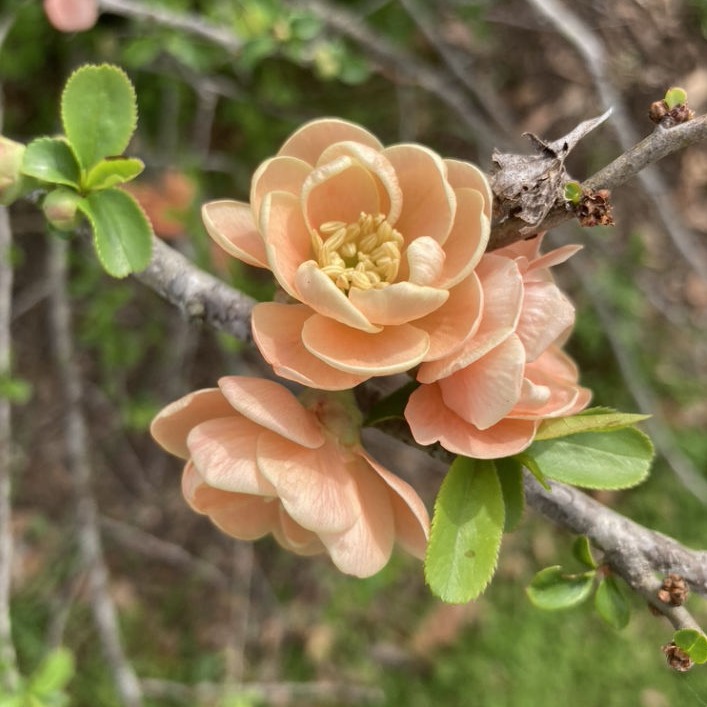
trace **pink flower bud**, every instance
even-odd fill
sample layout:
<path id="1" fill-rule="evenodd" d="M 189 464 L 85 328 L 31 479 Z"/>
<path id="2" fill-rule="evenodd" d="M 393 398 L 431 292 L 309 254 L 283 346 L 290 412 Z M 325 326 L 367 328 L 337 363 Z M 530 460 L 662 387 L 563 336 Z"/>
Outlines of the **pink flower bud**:
<path id="1" fill-rule="evenodd" d="M 60 187 L 50 192 L 45 198 L 42 207 L 45 216 L 51 225 L 55 228 L 61 231 L 71 231 L 76 228 L 80 219 L 80 214 L 77 209 L 77 203 L 80 197 L 75 191 Z"/>
<path id="2" fill-rule="evenodd" d="M 0 205 L 8 205 L 20 196 L 23 187 L 24 179 L 21 173 L 21 167 L 23 156 L 25 149 L 25 145 L 14 141 L 0 135 Z"/>
<path id="3" fill-rule="evenodd" d="M 67 32 L 76 32 L 91 29 L 95 24 L 98 18 L 98 3 L 94 0 L 44 0 L 44 10 L 51 24 L 60 31 Z"/>

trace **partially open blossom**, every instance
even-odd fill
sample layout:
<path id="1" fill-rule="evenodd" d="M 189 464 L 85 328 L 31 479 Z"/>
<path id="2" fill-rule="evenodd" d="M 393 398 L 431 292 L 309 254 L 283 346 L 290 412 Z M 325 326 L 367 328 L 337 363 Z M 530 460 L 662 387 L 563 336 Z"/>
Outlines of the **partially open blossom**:
<path id="1" fill-rule="evenodd" d="M 168 451 L 186 460 L 182 484 L 184 496 L 193 509 L 208 516 L 223 531 L 239 539 L 253 540 L 271 533 L 283 547 L 303 556 L 327 552 L 341 571 L 363 577 L 376 573 L 388 562 L 395 540 L 406 550 L 421 559 L 425 553 L 429 522 L 425 506 L 410 485 L 374 461 L 359 444 L 360 415 L 350 392 L 338 393 L 308 390 L 300 400 L 278 383 L 254 378 L 232 376 L 219 379 L 219 388 L 196 391 L 167 406 L 153 421 L 151 431 L 155 439 Z"/>
<path id="2" fill-rule="evenodd" d="M 342 120 L 324 119 L 304 125 L 287 140 L 276 156 L 262 164 L 252 179 L 250 204 L 227 200 L 207 203 L 202 212 L 208 232 L 227 252 L 251 265 L 268 268 L 294 303 L 272 302 L 258 304 L 253 310 L 252 325 L 255 342 L 278 375 L 319 389 L 337 390 L 351 387 L 371 377 L 401 372 L 453 353 L 469 335 L 477 318 L 480 290 L 473 272 L 486 246 L 490 229 L 491 193 L 485 176 L 470 163 L 444 159 L 417 143 L 384 146 L 367 130 Z"/>
<path id="3" fill-rule="evenodd" d="M 55 28 L 64 32 L 76 32 L 91 29 L 97 22 L 99 11 L 97 0 L 44 0 L 43 5 L 48 19 Z"/>
<path id="4" fill-rule="evenodd" d="M 577 367 L 560 348 L 574 322 L 574 308 L 552 280 L 548 267 L 562 262 L 578 250 L 578 246 L 565 246 L 543 255 L 539 255 L 540 237 L 485 254 L 476 270 L 481 283 L 482 307 L 472 333 L 460 348 L 451 355 L 419 366 L 418 378 L 423 384 L 410 396 L 405 415 L 415 439 L 423 445 L 438 442 L 451 452 L 477 458 L 497 458 L 518 453 L 530 445 L 541 421 L 546 418 L 572 415 L 587 406 L 591 396 L 589 391 L 579 386 Z"/>

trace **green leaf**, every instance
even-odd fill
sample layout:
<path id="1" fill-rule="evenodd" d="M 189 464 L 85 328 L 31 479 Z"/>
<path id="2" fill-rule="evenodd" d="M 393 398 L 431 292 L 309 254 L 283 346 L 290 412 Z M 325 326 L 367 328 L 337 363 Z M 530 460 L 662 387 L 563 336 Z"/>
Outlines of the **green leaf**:
<path id="1" fill-rule="evenodd" d="M 623 628 L 628 624 L 630 616 L 630 607 L 628 598 L 622 586 L 614 576 L 607 576 L 598 585 L 595 596 L 595 607 L 600 616 L 610 625 L 615 629 L 619 630 Z"/>
<path id="2" fill-rule="evenodd" d="M 580 183 L 575 181 L 569 181 L 564 186 L 564 198 L 565 200 L 574 204 L 578 204 L 582 197 L 582 188 Z"/>
<path id="3" fill-rule="evenodd" d="M 526 589 L 527 594 L 530 600 L 536 607 L 546 610 L 559 610 L 574 607 L 588 599 L 592 590 L 595 571 L 590 571 L 579 574 L 564 574 L 560 566 L 552 566 L 544 569 L 536 574 L 531 583 Z"/>
<path id="4" fill-rule="evenodd" d="M 74 150 L 82 169 L 88 170 L 105 157 L 121 155 L 126 148 L 137 124 L 137 112 L 135 91 L 127 75 L 118 67 L 104 64 L 99 66 L 90 65 L 81 67 L 72 74 L 63 91 L 61 102 L 61 115 L 66 135 Z"/>
<path id="5" fill-rule="evenodd" d="M 24 153 L 22 165 L 22 172 L 27 175 L 43 181 L 67 186 L 79 189 L 80 169 L 75 156 L 66 140 L 62 138 L 52 138 L 44 137 L 33 140 L 27 147 Z"/>
<path id="6" fill-rule="evenodd" d="M 629 427 L 609 432 L 587 432 L 557 439 L 535 442 L 520 456 L 531 458 L 545 477 L 576 486 L 597 489 L 621 489 L 633 486 L 644 480 L 648 474 L 653 456 L 653 446 L 648 437 L 637 429 Z"/>
<path id="7" fill-rule="evenodd" d="M 590 569 L 596 569 L 597 565 L 593 557 L 588 538 L 582 535 L 577 537 L 572 546 L 572 554 L 581 564 Z"/>
<path id="8" fill-rule="evenodd" d="M 447 603 L 464 603 L 476 598 L 485 588 L 493 576 L 497 562 L 504 524 L 504 509 L 502 493 L 494 463 L 487 460 L 475 460 L 460 456 L 453 462 L 437 496 L 425 564 L 425 577 L 433 593 Z"/>
<path id="9" fill-rule="evenodd" d="M 591 408 L 577 415 L 563 418 L 547 419 L 540 426 L 534 440 L 539 441 L 557 438 L 585 432 L 607 432 L 628 427 L 649 418 L 651 415 L 618 412 L 609 408 Z"/>
<path id="10" fill-rule="evenodd" d="M 675 632 L 673 639 L 676 645 L 687 653 L 694 662 L 698 664 L 702 664 L 707 662 L 707 636 L 699 631 L 692 629 L 682 629 Z"/>
<path id="11" fill-rule="evenodd" d="M 84 191 L 93 191 L 106 189 L 131 180 L 140 174 L 144 168 L 144 164 L 141 160 L 133 158 L 115 158 L 100 160 L 95 166 L 91 168 L 83 181 L 83 187 Z"/>
<path id="12" fill-rule="evenodd" d="M 74 675 L 75 666 L 73 654 L 67 648 L 58 648 L 49 654 L 31 677 L 29 685 L 32 693 L 39 696 L 45 696 L 63 689 Z"/>
<path id="13" fill-rule="evenodd" d="M 105 270 L 114 277 L 123 277 L 133 272 L 139 272 L 149 265 L 152 253 L 152 227 L 136 201 L 126 192 L 112 188 L 92 193 L 79 202 L 79 207 L 91 224 L 94 235 L 94 242 L 98 256 Z"/>
<path id="14" fill-rule="evenodd" d="M 0 374 L 0 399 L 6 399 L 15 404 L 24 404 L 29 400 L 32 394 L 32 386 L 30 382 L 24 379 L 13 377 L 8 374 Z"/>
<path id="15" fill-rule="evenodd" d="M 404 419 L 404 410 L 411 394 L 420 384 L 414 381 L 410 381 L 389 395 L 385 396 L 372 406 L 364 423 L 365 426 L 371 426 L 381 422 L 393 419 Z"/>
<path id="16" fill-rule="evenodd" d="M 522 465 L 515 459 L 510 457 L 495 460 L 498 477 L 502 490 L 505 512 L 504 532 L 512 532 L 518 525 L 523 515 L 525 500 L 523 484 Z"/>
<path id="17" fill-rule="evenodd" d="M 678 87 L 670 87 L 665 94 L 664 100 L 669 110 L 671 110 L 677 106 L 687 104 L 687 94 L 684 88 Z"/>

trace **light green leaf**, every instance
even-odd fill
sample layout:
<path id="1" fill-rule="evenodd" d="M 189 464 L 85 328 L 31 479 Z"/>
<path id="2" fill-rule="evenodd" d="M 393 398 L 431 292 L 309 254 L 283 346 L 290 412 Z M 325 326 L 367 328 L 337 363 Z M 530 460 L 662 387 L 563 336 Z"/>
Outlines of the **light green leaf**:
<path id="1" fill-rule="evenodd" d="M 67 648 L 58 648 L 49 654 L 37 669 L 30 679 L 30 691 L 34 694 L 40 696 L 48 695 L 63 689 L 73 677 L 75 666 L 73 654 Z"/>
<path id="2" fill-rule="evenodd" d="M 573 607 L 585 601 L 591 594 L 595 572 L 590 571 L 579 574 L 564 574 L 560 566 L 550 566 L 537 573 L 530 584 L 526 589 L 529 599 L 536 607 L 547 610 L 559 610 Z"/>
<path id="3" fill-rule="evenodd" d="M 664 100 L 669 110 L 671 110 L 677 106 L 687 104 L 687 92 L 682 87 L 671 87 L 666 92 Z"/>
<path id="4" fill-rule="evenodd" d="M 495 461 L 499 481 L 501 485 L 505 511 L 504 533 L 512 532 L 517 526 L 522 518 L 525 504 L 525 498 L 523 484 L 522 466 L 515 458 L 502 458 Z"/>
<path id="5" fill-rule="evenodd" d="M 130 195 L 119 189 L 112 188 L 92 193 L 79 202 L 79 207 L 91 224 L 94 235 L 94 242 L 99 259 L 107 272 L 114 277 L 123 277 L 133 272 L 139 272 L 149 265 L 152 253 L 152 227 L 137 203 Z"/>
<path id="6" fill-rule="evenodd" d="M 133 158 L 114 158 L 100 160 L 93 168 L 91 168 L 83 181 L 83 187 L 84 191 L 94 191 L 109 188 L 132 180 L 142 172 L 144 168 L 144 164 L 141 160 Z"/>
<path id="7" fill-rule="evenodd" d="M 425 577 L 433 593 L 447 603 L 464 603 L 476 598 L 488 584 L 495 571 L 504 525 L 504 506 L 501 488 L 493 461 L 457 457 L 451 466 L 437 496 L 425 564 Z"/>
<path id="8" fill-rule="evenodd" d="M 619 630 L 623 628 L 628 624 L 630 616 L 630 607 L 628 599 L 622 586 L 614 576 L 607 576 L 602 580 L 597 588 L 595 596 L 595 607 L 597 611 L 604 620 L 615 629 Z"/>
<path id="9" fill-rule="evenodd" d="M 617 412 L 609 408 L 591 408 L 577 415 L 563 418 L 548 419 L 542 422 L 535 437 L 536 441 L 547 440 L 585 432 L 607 432 L 632 426 L 650 417 L 650 415 Z"/>
<path id="10" fill-rule="evenodd" d="M 590 569 L 596 569 L 597 566 L 592 554 L 591 548 L 587 537 L 582 535 L 577 537 L 573 544 L 572 549 L 573 556 L 582 564 Z"/>
<path id="11" fill-rule="evenodd" d="M 698 664 L 702 664 L 707 662 L 707 636 L 699 631 L 692 629 L 682 629 L 675 632 L 673 639 L 676 645 L 687 653 L 694 662 Z"/>
<path id="12" fill-rule="evenodd" d="M 89 170 L 104 157 L 122 155 L 137 125 L 137 112 L 135 92 L 130 80 L 121 68 L 105 64 L 99 66 L 91 65 L 81 67 L 71 75 L 63 91 L 61 102 L 61 115 L 66 135 L 83 169 Z"/>
<path id="13" fill-rule="evenodd" d="M 51 138 L 45 137 L 33 140 L 27 147 L 24 153 L 22 164 L 22 173 L 45 182 L 68 186 L 79 189 L 80 169 L 75 156 L 66 140 L 62 138 Z"/>
<path id="14" fill-rule="evenodd" d="M 582 197 L 582 188 L 580 183 L 575 181 L 570 181 L 564 184 L 564 199 L 569 202 L 578 205 Z"/>
<path id="15" fill-rule="evenodd" d="M 634 486 L 644 480 L 648 474 L 653 456 L 653 446 L 648 437 L 637 429 L 629 427 L 609 432 L 587 432 L 556 439 L 534 442 L 521 456 L 531 458 L 542 474 L 551 479 L 581 487 L 597 489 L 621 489 Z"/>

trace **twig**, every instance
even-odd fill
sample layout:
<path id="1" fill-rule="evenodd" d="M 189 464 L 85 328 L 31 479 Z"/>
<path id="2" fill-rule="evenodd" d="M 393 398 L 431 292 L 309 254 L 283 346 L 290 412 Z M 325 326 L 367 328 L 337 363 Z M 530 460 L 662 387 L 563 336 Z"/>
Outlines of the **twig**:
<path id="1" fill-rule="evenodd" d="M 570 42 L 583 58 L 591 75 L 604 108 L 613 107 L 614 117 L 610 124 L 616 131 L 622 150 L 626 150 L 637 141 L 637 135 L 620 94 L 615 89 L 606 62 L 608 52 L 599 39 L 581 19 L 557 0 L 527 0 L 552 23 L 556 30 Z M 687 262 L 703 279 L 707 280 L 707 262 L 692 233 L 683 226 L 670 197 L 667 184 L 656 170 L 644 166 L 638 173 L 639 180 L 671 240 Z"/>
<path id="2" fill-rule="evenodd" d="M 50 302 L 50 324 L 65 411 L 64 416 L 67 465 L 73 481 L 77 505 L 76 511 L 80 550 L 88 575 L 93 613 L 104 651 L 115 681 L 122 703 L 128 707 L 142 707 L 142 697 L 140 685 L 134 672 L 124 653 L 120 638 L 116 610 L 110 595 L 108 573 L 104 561 L 98 524 L 98 512 L 91 488 L 88 432 L 81 406 L 82 384 L 74 353 L 71 332 L 71 318 L 67 287 L 67 242 L 53 236 L 49 241 L 48 277 L 52 286 Z"/>
<path id="3" fill-rule="evenodd" d="M 147 269 L 136 275 L 139 280 L 151 288 L 162 297 L 179 308 L 188 319 L 204 322 L 215 328 L 229 333 L 239 340 L 246 342 L 251 341 L 250 314 L 255 300 L 227 285 L 221 280 L 199 269 L 185 257 L 156 238 L 153 241 L 153 258 Z"/>
<path id="4" fill-rule="evenodd" d="M 670 537 L 644 527 L 601 504 L 575 488 L 550 481 L 550 490 L 545 489 L 526 471 L 524 485 L 528 504 L 548 519 L 576 534 L 587 536 L 595 546 L 604 552 L 607 563 L 636 591 L 667 617 L 675 628 L 690 628 L 701 630 L 698 624 L 685 608 L 668 606 L 659 600 L 657 594 L 662 582 L 655 574 L 679 573 L 696 593 L 707 595 L 707 552 L 688 549 Z"/>
<path id="5" fill-rule="evenodd" d="M 703 115 L 670 129 L 658 128 L 649 135 L 585 181 L 582 186 L 591 189 L 615 189 L 638 175 L 648 166 L 669 155 L 693 144 L 707 141 L 707 115 Z M 520 228 L 528 225 L 516 217 L 492 226 L 489 249 L 497 249 L 518 240 Z M 538 227 L 538 232 L 550 230 L 572 218 L 573 214 L 561 204 L 552 209 L 544 220 Z"/>
<path id="6" fill-rule="evenodd" d="M 198 15 L 187 13 L 178 13 L 172 12 L 163 7 L 155 7 L 154 3 L 144 3 L 137 0 L 99 0 L 99 7 L 103 11 L 143 21 L 152 21 L 162 26 L 167 27 L 202 38 L 219 46 L 233 54 L 239 53 L 243 45 L 242 41 L 233 32 L 206 21 Z"/>

